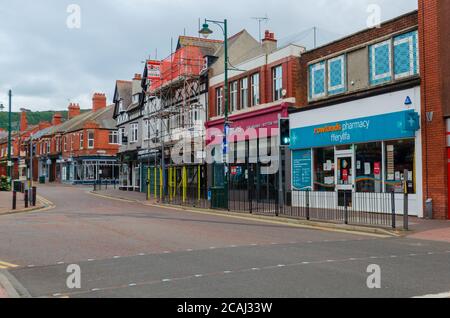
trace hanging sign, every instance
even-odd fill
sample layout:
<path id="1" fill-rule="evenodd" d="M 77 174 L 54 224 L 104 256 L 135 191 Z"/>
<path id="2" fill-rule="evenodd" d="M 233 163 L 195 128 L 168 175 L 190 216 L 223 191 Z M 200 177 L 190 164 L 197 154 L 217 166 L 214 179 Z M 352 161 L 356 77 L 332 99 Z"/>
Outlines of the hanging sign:
<path id="1" fill-rule="evenodd" d="M 147 61 L 147 78 L 150 80 L 157 80 L 161 78 L 161 61 L 152 60 L 148 60 L 150 61 Z"/>

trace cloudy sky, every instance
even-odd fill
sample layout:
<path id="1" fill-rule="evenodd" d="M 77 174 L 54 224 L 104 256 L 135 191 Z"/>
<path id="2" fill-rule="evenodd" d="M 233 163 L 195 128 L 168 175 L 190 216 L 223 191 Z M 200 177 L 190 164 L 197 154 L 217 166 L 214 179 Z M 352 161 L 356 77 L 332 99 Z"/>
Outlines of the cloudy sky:
<path id="1" fill-rule="evenodd" d="M 229 19 L 230 35 L 244 28 L 258 38 L 258 23 L 251 18 L 268 15 L 270 22 L 262 24 L 263 30 L 267 28 L 273 31 L 281 43 L 295 41 L 310 48 L 312 44 L 312 32 L 304 32 L 314 26 L 318 27 L 318 38 L 319 44 L 365 28 L 369 14 L 367 10 L 370 4 L 377 4 L 381 9 L 381 17 L 383 21 L 416 9 L 418 0 L 226 0 L 222 1 L 202 0 L 4 0 L 0 0 L 0 103 L 7 104 L 7 90 L 13 89 L 13 111 L 23 107 L 33 110 L 65 110 L 69 102 L 79 102 L 83 108 L 90 108 L 92 92 L 105 92 L 111 102 L 116 79 L 131 79 L 134 73 L 141 73 L 143 68 L 142 61 L 149 57 L 154 58 L 157 52 L 160 59 L 170 54 L 171 38 L 176 42 L 177 37 L 182 34 L 197 35 L 199 18 Z M 70 4 L 77 4 L 81 10 L 81 28 L 69 28 L 67 24 L 74 26 L 73 15 L 67 11 Z"/>

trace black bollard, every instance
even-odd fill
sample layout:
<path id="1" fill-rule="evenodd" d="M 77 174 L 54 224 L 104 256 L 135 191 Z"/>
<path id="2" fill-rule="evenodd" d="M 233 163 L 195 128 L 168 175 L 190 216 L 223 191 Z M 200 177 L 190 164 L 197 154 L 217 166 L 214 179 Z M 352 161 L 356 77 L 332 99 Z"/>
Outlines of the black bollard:
<path id="1" fill-rule="evenodd" d="M 24 194 L 24 198 L 25 208 L 28 208 L 29 206 L 28 195 L 28 191 L 25 191 Z"/>
<path id="2" fill-rule="evenodd" d="M 13 191 L 13 195 L 12 208 L 14 210 L 16 210 L 17 204 L 17 192 L 15 191 Z"/>
<path id="3" fill-rule="evenodd" d="M 37 187 L 33 186 L 32 189 L 32 204 L 35 208 L 36 205 L 37 197 Z"/>

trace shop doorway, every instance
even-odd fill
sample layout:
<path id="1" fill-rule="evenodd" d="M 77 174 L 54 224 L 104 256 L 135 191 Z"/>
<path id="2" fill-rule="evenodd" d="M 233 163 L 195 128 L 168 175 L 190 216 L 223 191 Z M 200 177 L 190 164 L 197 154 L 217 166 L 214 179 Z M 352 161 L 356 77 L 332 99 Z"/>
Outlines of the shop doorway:
<path id="1" fill-rule="evenodd" d="M 343 206 L 352 207 L 352 196 L 354 189 L 354 154 L 352 150 L 349 151 L 336 151 L 336 187 L 338 194 L 338 206 L 342 207 Z"/>

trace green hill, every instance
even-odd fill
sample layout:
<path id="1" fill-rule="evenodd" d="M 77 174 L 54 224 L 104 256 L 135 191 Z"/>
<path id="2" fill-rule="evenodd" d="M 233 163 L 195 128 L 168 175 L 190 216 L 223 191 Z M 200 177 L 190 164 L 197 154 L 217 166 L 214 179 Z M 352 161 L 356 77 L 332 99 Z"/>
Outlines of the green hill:
<path id="1" fill-rule="evenodd" d="M 43 111 L 39 112 L 31 112 L 27 113 L 28 125 L 35 125 L 39 123 L 44 121 L 51 122 L 54 114 L 58 112 L 62 115 L 63 121 L 67 119 L 67 111 Z M 8 112 L 2 111 L 4 112 L 0 112 L 0 128 L 7 130 L 8 128 Z M 12 112 L 12 126 L 13 130 L 18 130 L 20 121 L 20 112 Z M 82 113 L 87 110 L 81 110 Z"/>

